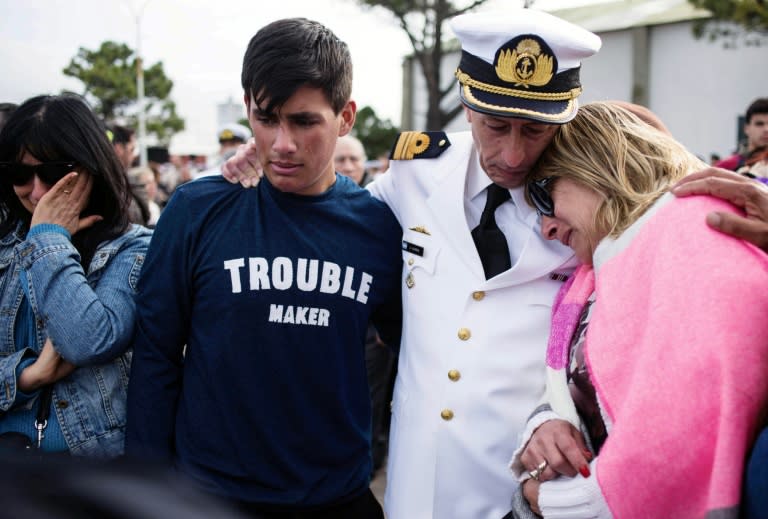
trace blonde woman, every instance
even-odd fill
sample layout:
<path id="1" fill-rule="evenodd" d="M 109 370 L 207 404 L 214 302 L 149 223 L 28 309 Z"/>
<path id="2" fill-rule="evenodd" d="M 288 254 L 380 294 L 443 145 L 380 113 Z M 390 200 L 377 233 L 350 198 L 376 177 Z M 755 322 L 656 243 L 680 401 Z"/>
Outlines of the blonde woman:
<path id="1" fill-rule="evenodd" d="M 757 247 L 711 229 L 704 221 L 710 211 L 739 213 L 733 205 L 708 196 L 677 198 L 666 192 L 682 177 L 705 166 L 671 137 L 653 128 L 614 103 L 594 103 L 583 106 L 573 121 L 561 127 L 530 177 L 526 195 L 542 216 L 541 233 L 572 248 L 582 264 L 556 300 L 547 354 L 547 400 L 530 419 L 522 447 L 512 462 L 532 510 L 545 517 L 676 517 L 738 517 L 743 464 L 768 396 L 768 379 L 763 375 L 768 361 L 768 256 Z M 586 431 L 588 450 L 576 430 Z M 571 423 L 566 430 L 554 417 Z"/>

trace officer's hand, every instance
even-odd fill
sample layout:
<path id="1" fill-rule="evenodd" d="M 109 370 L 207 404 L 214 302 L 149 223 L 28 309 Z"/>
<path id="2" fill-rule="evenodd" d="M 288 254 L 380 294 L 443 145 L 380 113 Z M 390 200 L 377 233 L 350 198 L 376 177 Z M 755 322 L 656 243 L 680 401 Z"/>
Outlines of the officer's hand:
<path id="1" fill-rule="evenodd" d="M 254 187 L 257 185 L 263 173 L 254 139 L 252 137 L 247 143 L 239 146 L 235 154 L 223 164 L 221 168 L 223 177 L 232 183 L 240 183 L 244 188 Z"/>
<path id="2" fill-rule="evenodd" d="M 520 458 L 523 465 L 531 473 L 536 474 L 539 481 L 546 481 L 554 479 L 560 474 L 573 477 L 580 472 L 585 478 L 590 475 L 589 462 L 593 455 L 587 449 L 581 433 L 571 424 L 564 420 L 556 419 L 547 421 L 537 428 L 525 448 Z M 541 470 L 537 469 L 546 461 L 546 466 Z"/>
<path id="3" fill-rule="evenodd" d="M 673 187 L 672 192 L 677 196 L 684 196 L 700 194 L 712 195 L 726 200 L 743 209 L 746 214 L 746 218 L 731 213 L 719 212 L 714 212 L 707 215 L 707 222 L 710 227 L 725 233 L 749 241 L 768 253 L 768 188 L 763 184 L 748 177 L 725 170 L 716 168 L 710 168 L 687 176 Z"/>
<path id="4" fill-rule="evenodd" d="M 530 479 L 523 482 L 522 491 L 523 495 L 527 502 L 532 512 L 538 516 L 542 516 L 542 514 L 538 504 L 540 481 Z"/>

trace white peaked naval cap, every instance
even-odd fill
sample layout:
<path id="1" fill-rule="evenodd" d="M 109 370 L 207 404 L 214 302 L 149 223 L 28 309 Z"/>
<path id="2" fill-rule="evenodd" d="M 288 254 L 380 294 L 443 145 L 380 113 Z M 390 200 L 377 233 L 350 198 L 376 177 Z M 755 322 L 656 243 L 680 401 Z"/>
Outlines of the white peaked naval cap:
<path id="1" fill-rule="evenodd" d="M 462 55 L 456 74 L 460 87 L 460 96 L 463 103 L 475 111 L 503 117 L 522 117 L 543 122 L 560 124 L 568 121 L 574 117 L 578 108 L 577 98 L 582 90 L 579 75 L 582 60 L 594 54 L 600 49 L 601 39 L 594 33 L 550 14 L 532 9 L 513 9 L 500 12 L 469 13 L 452 18 L 449 24 L 461 43 Z"/>

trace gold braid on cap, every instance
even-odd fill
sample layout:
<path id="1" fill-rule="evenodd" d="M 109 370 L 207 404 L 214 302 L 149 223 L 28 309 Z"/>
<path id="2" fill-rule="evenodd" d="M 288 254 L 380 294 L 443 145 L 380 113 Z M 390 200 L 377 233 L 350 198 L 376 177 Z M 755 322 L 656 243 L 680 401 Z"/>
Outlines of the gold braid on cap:
<path id="1" fill-rule="evenodd" d="M 562 101 L 576 99 L 581 93 L 583 88 L 579 87 L 573 88 L 566 92 L 547 93 L 545 92 L 533 92 L 503 87 L 482 82 L 474 79 L 459 69 L 457 69 L 455 76 L 461 84 L 494 94 L 498 94 L 525 99 L 548 101 Z"/>
<path id="2" fill-rule="evenodd" d="M 560 113 L 552 114 L 548 114 L 524 108 L 498 105 L 487 103 L 476 98 L 473 94 L 471 88 L 467 85 L 462 85 L 462 92 L 465 99 L 477 108 L 488 110 L 495 112 L 511 114 L 511 116 L 527 116 L 538 121 L 559 124 L 571 119 L 575 114 L 577 99 L 568 100 L 566 105 Z"/>

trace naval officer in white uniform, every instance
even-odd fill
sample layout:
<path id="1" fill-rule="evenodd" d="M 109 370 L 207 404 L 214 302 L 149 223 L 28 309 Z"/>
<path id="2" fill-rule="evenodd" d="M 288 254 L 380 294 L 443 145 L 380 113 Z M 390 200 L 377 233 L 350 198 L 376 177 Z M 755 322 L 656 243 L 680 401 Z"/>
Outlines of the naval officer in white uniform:
<path id="1" fill-rule="evenodd" d="M 579 73 L 581 61 L 598 51 L 601 39 L 586 30 L 545 13 L 525 8 L 497 13 L 461 15 L 450 23 L 462 46 L 462 58 L 456 74 L 471 133 L 405 132 L 394 146 L 390 170 L 366 188 L 389 205 L 403 227 L 403 339 L 393 403 L 385 510 L 389 519 L 499 519 L 507 513 L 517 482 L 507 467 L 527 417 L 544 391 L 544 358 L 554 295 L 575 265 L 571 250 L 556 242 L 542 240 L 538 215 L 524 200 L 524 178 L 559 127 L 575 116 L 581 91 Z M 257 183 L 256 148 L 248 144 L 223 166 L 224 176 L 247 187 Z"/>
<path id="2" fill-rule="evenodd" d="M 601 39 L 586 30 L 542 12 L 527 9 L 499 14 L 468 14 L 452 19 L 451 26 L 462 45 L 462 58 L 456 74 L 471 133 L 407 132 L 401 135 L 393 150 L 389 172 L 367 187 L 394 211 L 403 229 L 403 280 L 404 328 L 393 404 L 385 509 L 388 519 L 499 519 L 508 511 L 516 481 L 507 466 L 527 417 L 544 391 L 544 357 L 554 295 L 575 263 L 570 248 L 541 238 L 539 216 L 524 200 L 523 179 L 551 139 L 558 125 L 574 117 L 581 88 L 579 78 L 580 61 L 598 51 Z"/>

